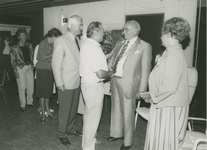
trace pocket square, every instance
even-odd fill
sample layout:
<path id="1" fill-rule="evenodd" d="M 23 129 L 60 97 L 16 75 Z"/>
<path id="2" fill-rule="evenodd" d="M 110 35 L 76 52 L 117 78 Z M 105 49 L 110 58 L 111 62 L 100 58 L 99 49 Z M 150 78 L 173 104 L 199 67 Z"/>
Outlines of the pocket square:
<path id="1" fill-rule="evenodd" d="M 135 51 L 134 54 L 139 54 L 141 52 L 139 51 Z"/>

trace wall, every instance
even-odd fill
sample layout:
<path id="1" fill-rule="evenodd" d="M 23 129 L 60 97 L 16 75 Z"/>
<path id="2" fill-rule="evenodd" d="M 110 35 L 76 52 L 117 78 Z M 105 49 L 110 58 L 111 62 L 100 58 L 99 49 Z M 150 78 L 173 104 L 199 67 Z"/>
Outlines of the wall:
<path id="1" fill-rule="evenodd" d="M 31 13 L 31 29 L 32 27 L 31 34 L 31 41 L 34 48 L 42 41 L 44 35 L 43 30 L 43 10 L 37 10 L 39 11 L 35 11 Z"/>
<path id="2" fill-rule="evenodd" d="M 191 41 L 189 45 L 184 52 L 189 66 L 192 66 L 193 62 L 194 45 L 195 37 L 196 16 L 197 0 L 109 0 L 111 1 L 94 2 L 81 4 L 62 6 L 46 8 L 44 10 L 44 34 L 53 27 L 59 28 L 64 33 L 66 30 L 66 25 L 62 23 L 62 18 L 71 16 L 72 14 L 76 14 L 81 16 L 84 20 L 84 31 L 86 31 L 88 24 L 93 21 L 98 21 L 102 22 L 107 29 L 121 29 L 125 22 L 125 15 L 149 14 L 156 13 L 165 13 L 165 20 L 166 20 L 172 17 L 179 16 L 184 18 L 190 23 L 191 29 Z"/>
<path id="3" fill-rule="evenodd" d="M 0 31 L 11 31 L 11 35 L 15 35 L 16 32 L 18 28 L 22 27 L 26 29 L 27 31 L 27 36 L 29 40 L 30 38 L 30 36 L 31 26 L 17 25 L 2 24 L 0 24 Z"/>

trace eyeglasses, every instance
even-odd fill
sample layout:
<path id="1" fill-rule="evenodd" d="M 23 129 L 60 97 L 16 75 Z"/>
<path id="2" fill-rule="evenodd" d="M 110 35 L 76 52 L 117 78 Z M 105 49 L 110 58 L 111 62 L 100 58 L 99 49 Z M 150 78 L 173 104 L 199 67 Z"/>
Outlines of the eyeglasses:
<path id="1" fill-rule="evenodd" d="M 129 32 L 131 30 L 135 29 L 133 28 L 123 28 L 122 31 L 123 33 L 124 31 Z"/>

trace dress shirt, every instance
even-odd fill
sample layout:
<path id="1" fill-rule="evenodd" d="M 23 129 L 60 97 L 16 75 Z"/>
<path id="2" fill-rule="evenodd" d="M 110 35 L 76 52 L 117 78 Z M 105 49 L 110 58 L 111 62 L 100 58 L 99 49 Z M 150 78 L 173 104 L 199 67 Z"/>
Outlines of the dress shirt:
<path id="1" fill-rule="evenodd" d="M 82 82 L 89 83 L 96 83 L 100 81 L 102 80 L 98 78 L 96 74 L 97 71 L 102 70 L 108 71 L 107 63 L 106 61 L 106 57 L 101 48 L 99 43 L 98 43 L 94 40 L 89 38 L 89 39 L 86 40 L 81 47 L 80 54 L 80 75 L 82 78 Z"/>
<path id="2" fill-rule="evenodd" d="M 128 54 L 132 46 L 137 39 L 139 37 L 134 37 L 136 38 L 131 39 L 128 44 L 128 46 L 124 54 L 123 55 L 123 56 L 119 62 L 118 62 L 116 71 L 115 75 L 118 76 L 122 77 L 123 67 L 124 64 Z"/>

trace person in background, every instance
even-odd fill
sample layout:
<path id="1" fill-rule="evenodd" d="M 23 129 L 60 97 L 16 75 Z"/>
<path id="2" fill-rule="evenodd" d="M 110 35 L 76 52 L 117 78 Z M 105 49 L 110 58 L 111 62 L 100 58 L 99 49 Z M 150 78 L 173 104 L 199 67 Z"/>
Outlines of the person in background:
<path id="1" fill-rule="evenodd" d="M 54 83 L 52 69 L 51 63 L 54 46 L 55 45 L 53 45 L 56 38 L 62 35 L 62 34 L 58 29 L 54 28 L 48 31 L 48 32 L 44 37 L 44 38 L 39 45 L 39 49 L 37 55 L 37 62 L 35 66 L 36 68 L 36 97 L 39 98 L 39 102 L 41 109 L 41 123 L 44 124 L 45 122 L 45 114 L 55 118 L 55 114 L 54 116 L 50 111 L 49 102 L 53 94 L 53 81 Z"/>
<path id="2" fill-rule="evenodd" d="M 0 35 L 0 68 L 1 70 L 4 69 L 4 65 L 3 64 L 2 59 L 3 55 L 2 57 L 5 46 L 5 44 L 4 39 L 2 35 Z"/>
<path id="3" fill-rule="evenodd" d="M 10 45 L 9 47 L 11 40 L 12 36 L 10 34 L 6 34 L 2 37 L 4 37 L 3 40 L 4 44 L 2 44 L 4 45 L 0 44 L 1 45 L 3 46 L 1 46 L 0 47 L 2 47 L 2 52 L 0 49 L 0 68 L 3 68 L 1 69 L 6 68 L 7 70 L 7 77 L 8 81 L 12 82 L 11 81 L 11 79 L 15 79 L 13 73 L 11 64 L 10 53 Z"/>
<path id="4" fill-rule="evenodd" d="M 152 48 L 150 44 L 142 40 L 138 36 L 141 29 L 139 23 L 133 20 L 126 22 L 124 26 L 123 31 L 124 40 L 123 40 L 116 44 L 115 48 L 111 57 L 109 60 L 109 68 L 113 69 L 114 75 L 111 81 L 111 116 L 110 137 L 107 139 L 108 141 L 124 140 L 120 150 L 128 150 L 132 146 L 134 138 L 135 113 L 136 105 L 136 99 L 140 97 L 140 93 L 147 91 L 148 79 L 151 70 Z"/>
<path id="5" fill-rule="evenodd" d="M 163 24 L 162 31 L 162 37 L 161 35 L 162 45 L 166 48 L 161 56 L 157 57 L 155 66 L 150 75 L 149 80 L 149 92 L 141 93 L 141 97 L 147 102 L 151 103 L 145 143 L 145 150 L 178 150 L 182 144 L 184 137 L 187 125 L 187 121 L 189 109 L 190 100 L 188 92 L 188 81 L 187 72 L 188 74 L 187 65 L 186 58 L 185 58 L 182 46 L 180 42 L 189 37 L 190 27 L 187 21 L 180 17 L 175 17 L 168 20 Z"/>
<path id="6" fill-rule="evenodd" d="M 33 103 L 34 82 L 33 63 L 32 64 L 33 57 L 33 53 L 34 51 L 31 43 L 26 41 L 27 39 L 27 33 L 25 29 L 26 28 L 19 28 L 16 32 L 16 37 L 18 40 L 18 42 L 17 43 L 13 42 L 12 46 L 10 48 L 11 63 L 15 74 L 18 87 L 18 88 L 20 103 L 21 110 L 24 112 L 26 111 L 26 106 L 36 107 Z M 15 37 L 14 36 L 14 40 L 15 41 Z"/>
<path id="7" fill-rule="evenodd" d="M 77 111 L 79 103 L 80 89 L 80 85 L 79 62 L 79 45 L 77 35 L 82 34 L 83 26 L 83 20 L 80 16 L 76 15 L 72 15 L 69 19 L 67 25 L 68 29 L 67 29 L 66 33 L 56 39 L 54 45 L 54 50 L 52 60 L 52 68 L 55 80 L 56 85 L 58 90 L 58 102 L 59 106 L 58 117 L 58 124 L 57 135 L 61 143 L 65 145 L 69 145 L 71 144 L 68 138 L 67 139 L 67 134 L 72 134 L 78 136 L 82 136 L 81 132 L 77 131 L 75 124 L 77 115 Z"/>
<path id="8" fill-rule="evenodd" d="M 38 63 L 37 56 L 39 48 L 39 44 L 37 45 L 36 46 L 34 51 L 33 64 L 34 64 L 35 76 L 34 77 L 36 81 L 36 68 L 35 68 L 37 61 Z M 42 112 L 41 107 L 39 104 L 38 111 L 40 114 L 41 116 L 42 114 Z M 53 94 L 56 93 L 56 88 L 54 83 L 53 88 Z M 50 112 L 53 113 L 55 112 L 55 110 L 50 108 Z M 48 116 L 47 112 L 45 110 L 45 115 Z"/>
<path id="9" fill-rule="evenodd" d="M 88 38 L 83 44 L 81 47 L 80 56 L 80 68 L 81 84 L 81 88 L 85 104 L 85 107 L 83 117 L 83 129 L 82 146 L 83 150 L 95 150 L 95 144 L 97 141 L 96 139 L 97 131 L 101 117 L 102 112 L 103 104 L 104 93 L 103 80 L 111 76 L 113 73 L 112 71 L 108 71 L 108 65 L 107 67 L 106 57 L 102 49 L 101 48 L 99 43 L 103 41 L 104 31 L 102 24 L 99 22 L 93 22 L 89 24 L 87 31 L 87 38 Z"/>

